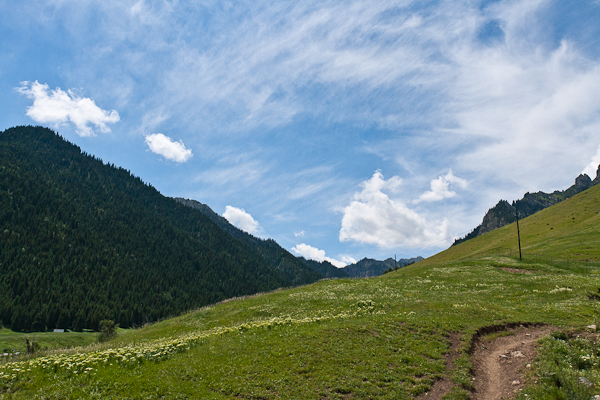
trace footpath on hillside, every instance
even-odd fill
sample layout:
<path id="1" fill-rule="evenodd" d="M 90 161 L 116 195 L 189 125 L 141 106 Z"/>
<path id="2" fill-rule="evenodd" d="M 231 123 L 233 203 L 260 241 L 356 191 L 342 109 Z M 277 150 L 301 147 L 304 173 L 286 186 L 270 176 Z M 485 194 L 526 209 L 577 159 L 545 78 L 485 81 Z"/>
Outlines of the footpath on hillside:
<path id="1" fill-rule="evenodd" d="M 535 357 L 535 344 L 537 340 L 557 329 L 550 326 L 542 326 L 540 327 L 520 327 L 504 330 L 510 335 L 499 337 L 490 342 L 486 340 L 484 336 L 477 338 L 474 344 L 474 351 L 472 355 L 472 364 L 475 372 L 474 377 L 474 384 L 475 390 L 472 396 L 473 400 L 496 400 L 513 398 L 525 385 L 523 377 L 525 370 Z"/>
<path id="2" fill-rule="evenodd" d="M 557 329 L 551 326 L 519 326 L 514 328 L 507 327 L 494 333 L 502 335 L 490 341 L 488 335 L 480 335 L 474 339 L 471 359 L 474 371 L 474 390 L 471 394 L 471 400 L 496 400 L 513 398 L 525 385 L 523 377 L 527 367 L 535 357 L 535 345 L 536 341 Z M 447 377 L 435 383 L 430 391 L 418 397 L 419 400 L 440 400 L 454 385 Z M 457 355 L 457 351 L 460 341 L 459 334 L 451 333 L 451 351 L 446 356 L 447 371 L 453 368 L 452 364 Z"/>

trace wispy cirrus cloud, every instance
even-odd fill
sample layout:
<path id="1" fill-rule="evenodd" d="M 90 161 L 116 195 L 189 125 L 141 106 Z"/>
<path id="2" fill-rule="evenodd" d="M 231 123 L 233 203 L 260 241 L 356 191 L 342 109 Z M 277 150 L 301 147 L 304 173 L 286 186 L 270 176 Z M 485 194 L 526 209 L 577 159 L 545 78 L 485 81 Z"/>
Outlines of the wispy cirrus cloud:
<path id="1" fill-rule="evenodd" d="M 231 112 L 240 116 L 227 119 L 228 123 L 250 127 L 262 124 L 273 127 L 285 124 L 301 112 L 342 121 L 369 121 L 387 129 L 404 132 L 403 144 L 412 137 L 419 137 L 423 147 L 444 141 L 452 142 L 468 140 L 467 146 L 444 154 L 459 172 L 468 171 L 487 181 L 500 169 L 505 169 L 516 189 L 536 178 L 536 186 L 547 188 L 579 153 L 587 154 L 600 143 L 600 139 L 592 128 L 600 123 L 597 105 L 600 73 L 597 62 L 586 58 L 568 38 L 556 44 L 544 32 L 545 26 L 530 23 L 550 5 L 546 0 L 499 2 L 481 9 L 468 2 L 439 3 L 417 7 L 413 1 L 386 1 L 374 3 L 357 0 L 344 2 L 305 2 L 291 6 L 255 7 L 254 19 L 244 21 L 235 27 L 235 34 L 201 51 L 196 48 L 182 48 L 178 56 L 183 61 L 167 74 L 167 85 L 176 101 L 192 99 L 207 106 L 206 111 L 224 118 Z M 556 170 L 551 179 L 542 177 L 536 170 Z M 494 25 L 495 32 L 486 34 L 494 40 L 481 36 L 485 27 Z M 569 153 L 562 157 L 557 154 L 566 147 Z M 214 114 L 214 104 L 221 110 Z M 574 134 L 578 142 L 570 141 Z"/>
<path id="2" fill-rule="evenodd" d="M 47 123 L 55 125 L 65 124 L 69 122 L 75 125 L 76 132 L 81 136 L 94 136 L 94 130 L 89 125 L 93 125 L 101 132 L 109 132 L 111 131 L 107 124 L 115 123 L 120 120 L 119 114 L 116 110 L 106 111 L 97 106 L 93 99 L 81 97 L 75 94 L 72 90 L 64 91 L 59 88 L 51 90 L 48 84 L 42 84 L 37 81 L 31 82 L 26 81 L 21 83 L 18 91 L 33 100 L 33 105 L 27 108 L 26 115 L 35 121 L 41 123 Z"/>
<path id="3" fill-rule="evenodd" d="M 518 198 L 526 191 L 562 189 L 582 170 L 592 174 L 600 139 L 600 68 L 598 6 L 593 1 L 559 2 L 550 0 L 448 1 L 386 0 L 309 0 L 301 2 L 258 0 L 251 2 L 186 2 L 34 0 L 16 3 L 3 9 L 54 36 L 45 45 L 66 44 L 52 53 L 68 52 L 60 74 L 65 82 L 83 82 L 96 93 L 103 87 L 115 98 L 128 132 L 177 131 L 183 141 L 203 149 L 203 158 L 195 157 L 196 177 L 187 187 L 221 206 L 242 200 L 265 223 L 281 224 L 281 238 L 294 230 L 285 224 L 298 223 L 315 237 L 325 238 L 324 225 L 339 227 L 340 216 L 348 222 L 359 206 L 373 212 L 361 235 L 355 223 L 344 231 L 348 241 L 337 243 L 337 227 L 327 233 L 336 244 L 371 243 L 376 248 L 383 243 L 375 232 L 369 241 L 358 241 L 377 225 L 398 236 L 397 229 L 384 224 L 370 205 L 377 204 L 418 229 L 415 242 L 431 243 L 446 214 L 452 231 L 469 229 L 462 221 L 474 214 L 482 214 L 500 198 Z M 420 199 L 392 192 L 388 186 L 372 193 L 371 200 L 353 198 L 355 182 L 365 179 L 364 173 L 380 168 L 403 177 L 403 193 L 429 193 Z M 430 179 L 451 166 L 454 175 L 469 181 L 467 189 L 444 178 Z M 331 171 L 296 174 L 325 164 Z M 478 190 L 477 195 L 459 196 L 462 190 Z M 32 48 L 27 56 L 38 57 L 39 47 Z M 408 243 L 408 239 L 396 236 L 396 243 Z M 320 247 L 335 249 L 331 242 Z M 349 214 L 343 212 L 354 202 Z"/>

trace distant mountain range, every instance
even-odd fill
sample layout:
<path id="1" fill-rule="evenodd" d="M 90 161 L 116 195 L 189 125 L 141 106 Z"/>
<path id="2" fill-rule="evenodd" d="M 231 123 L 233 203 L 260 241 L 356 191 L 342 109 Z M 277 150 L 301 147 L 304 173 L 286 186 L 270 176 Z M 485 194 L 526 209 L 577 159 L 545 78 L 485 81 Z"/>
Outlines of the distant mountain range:
<path id="1" fill-rule="evenodd" d="M 408 259 L 401 258 L 396 261 L 392 258 L 389 258 L 383 261 L 373 260 L 375 259 L 364 258 L 356 263 L 347 266 L 341 269 L 352 277 L 369 277 L 378 276 L 391 269 L 401 268 L 407 265 L 423 260 L 421 256 Z"/>
<path id="2" fill-rule="evenodd" d="M 600 167 L 599 165 L 595 179 L 593 180 L 586 174 L 579 175 L 575 180 L 575 184 L 563 191 L 555 191 L 551 193 L 538 192 L 534 193 L 526 193 L 523 198 L 512 202 L 512 204 L 505 200 L 501 200 L 485 214 L 482 223 L 466 236 L 460 239 L 456 239 L 452 246 L 456 245 L 504 226 L 516 221 L 516 216 L 515 212 L 518 211 L 519 218 L 524 218 L 569 198 L 587 189 L 600 183 Z"/>

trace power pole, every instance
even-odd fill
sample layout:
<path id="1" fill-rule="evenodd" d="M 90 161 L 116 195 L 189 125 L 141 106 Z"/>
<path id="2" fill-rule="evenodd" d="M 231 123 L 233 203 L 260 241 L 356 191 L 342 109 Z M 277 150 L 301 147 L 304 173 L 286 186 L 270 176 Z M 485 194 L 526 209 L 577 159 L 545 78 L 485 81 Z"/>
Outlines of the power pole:
<path id="1" fill-rule="evenodd" d="M 520 238 L 520 233 L 518 216 L 518 212 L 516 206 L 515 207 L 515 212 L 517 228 L 518 237 L 519 255 L 520 260 L 522 261 L 521 245 Z"/>
<path id="2" fill-rule="evenodd" d="M 395 269 L 399 268 L 397 267 L 396 254 L 394 256 L 395 265 Z"/>

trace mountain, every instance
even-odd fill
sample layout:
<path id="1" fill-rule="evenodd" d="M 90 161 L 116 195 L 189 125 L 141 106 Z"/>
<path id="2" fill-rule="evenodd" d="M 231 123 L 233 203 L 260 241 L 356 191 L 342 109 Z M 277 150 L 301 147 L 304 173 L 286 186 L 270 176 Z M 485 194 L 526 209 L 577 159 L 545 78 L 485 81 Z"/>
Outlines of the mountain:
<path id="1" fill-rule="evenodd" d="M 588 175 L 584 174 L 579 175 L 576 179 L 574 185 L 563 191 L 556 191 L 552 193 L 536 192 L 538 193 L 526 193 L 522 199 L 515 201 L 511 204 L 505 200 L 501 200 L 485 214 L 482 223 L 466 236 L 455 240 L 453 246 L 509 224 L 516 221 L 515 211 L 518 210 L 519 218 L 524 218 L 534 214 L 544 209 L 567 199 L 587 189 L 600 183 L 600 167 L 599 165 L 596 177 L 593 181 Z"/>
<path id="2" fill-rule="evenodd" d="M 423 260 L 422 256 L 409 259 L 400 259 L 395 262 L 392 258 L 381 261 L 373 259 L 365 258 L 353 264 L 348 265 L 342 268 L 337 268 L 327 261 L 320 262 L 312 260 L 306 260 L 300 256 L 300 258 L 304 263 L 316 271 L 328 278 L 340 278 L 349 277 L 353 278 L 372 277 L 379 276 L 390 270 L 393 270 Z"/>
<path id="3" fill-rule="evenodd" d="M 371 277 L 378 276 L 391 269 L 400 268 L 413 263 L 423 260 L 422 256 L 417 258 L 405 259 L 400 259 L 395 262 L 391 257 L 383 261 L 366 258 L 364 258 L 356 263 L 349 265 L 341 269 L 351 277 Z"/>
<path id="4" fill-rule="evenodd" d="M 284 249 L 272 239 L 263 240 L 241 230 L 229 223 L 224 217 L 220 216 L 216 213 L 208 206 L 195 200 L 191 200 L 180 198 L 175 198 L 176 201 L 189 207 L 199 210 L 203 213 L 212 221 L 231 236 L 241 241 L 258 253 L 275 269 L 280 272 L 295 285 L 301 285 L 311 283 L 324 278 L 326 275 L 310 267 Z"/>
<path id="5" fill-rule="evenodd" d="M 127 171 L 88 155 L 49 129 L 29 126 L 12 128 L 0 133 L 0 320 L 14 330 L 39 330 L 58 328 L 97 329 L 100 319 L 113 319 L 124 327 L 137 326 L 229 298 L 285 287 L 315 277 L 302 269 L 299 279 L 288 270 L 278 270 L 249 244 L 226 233 L 203 213 L 162 195 L 155 189 Z"/>

